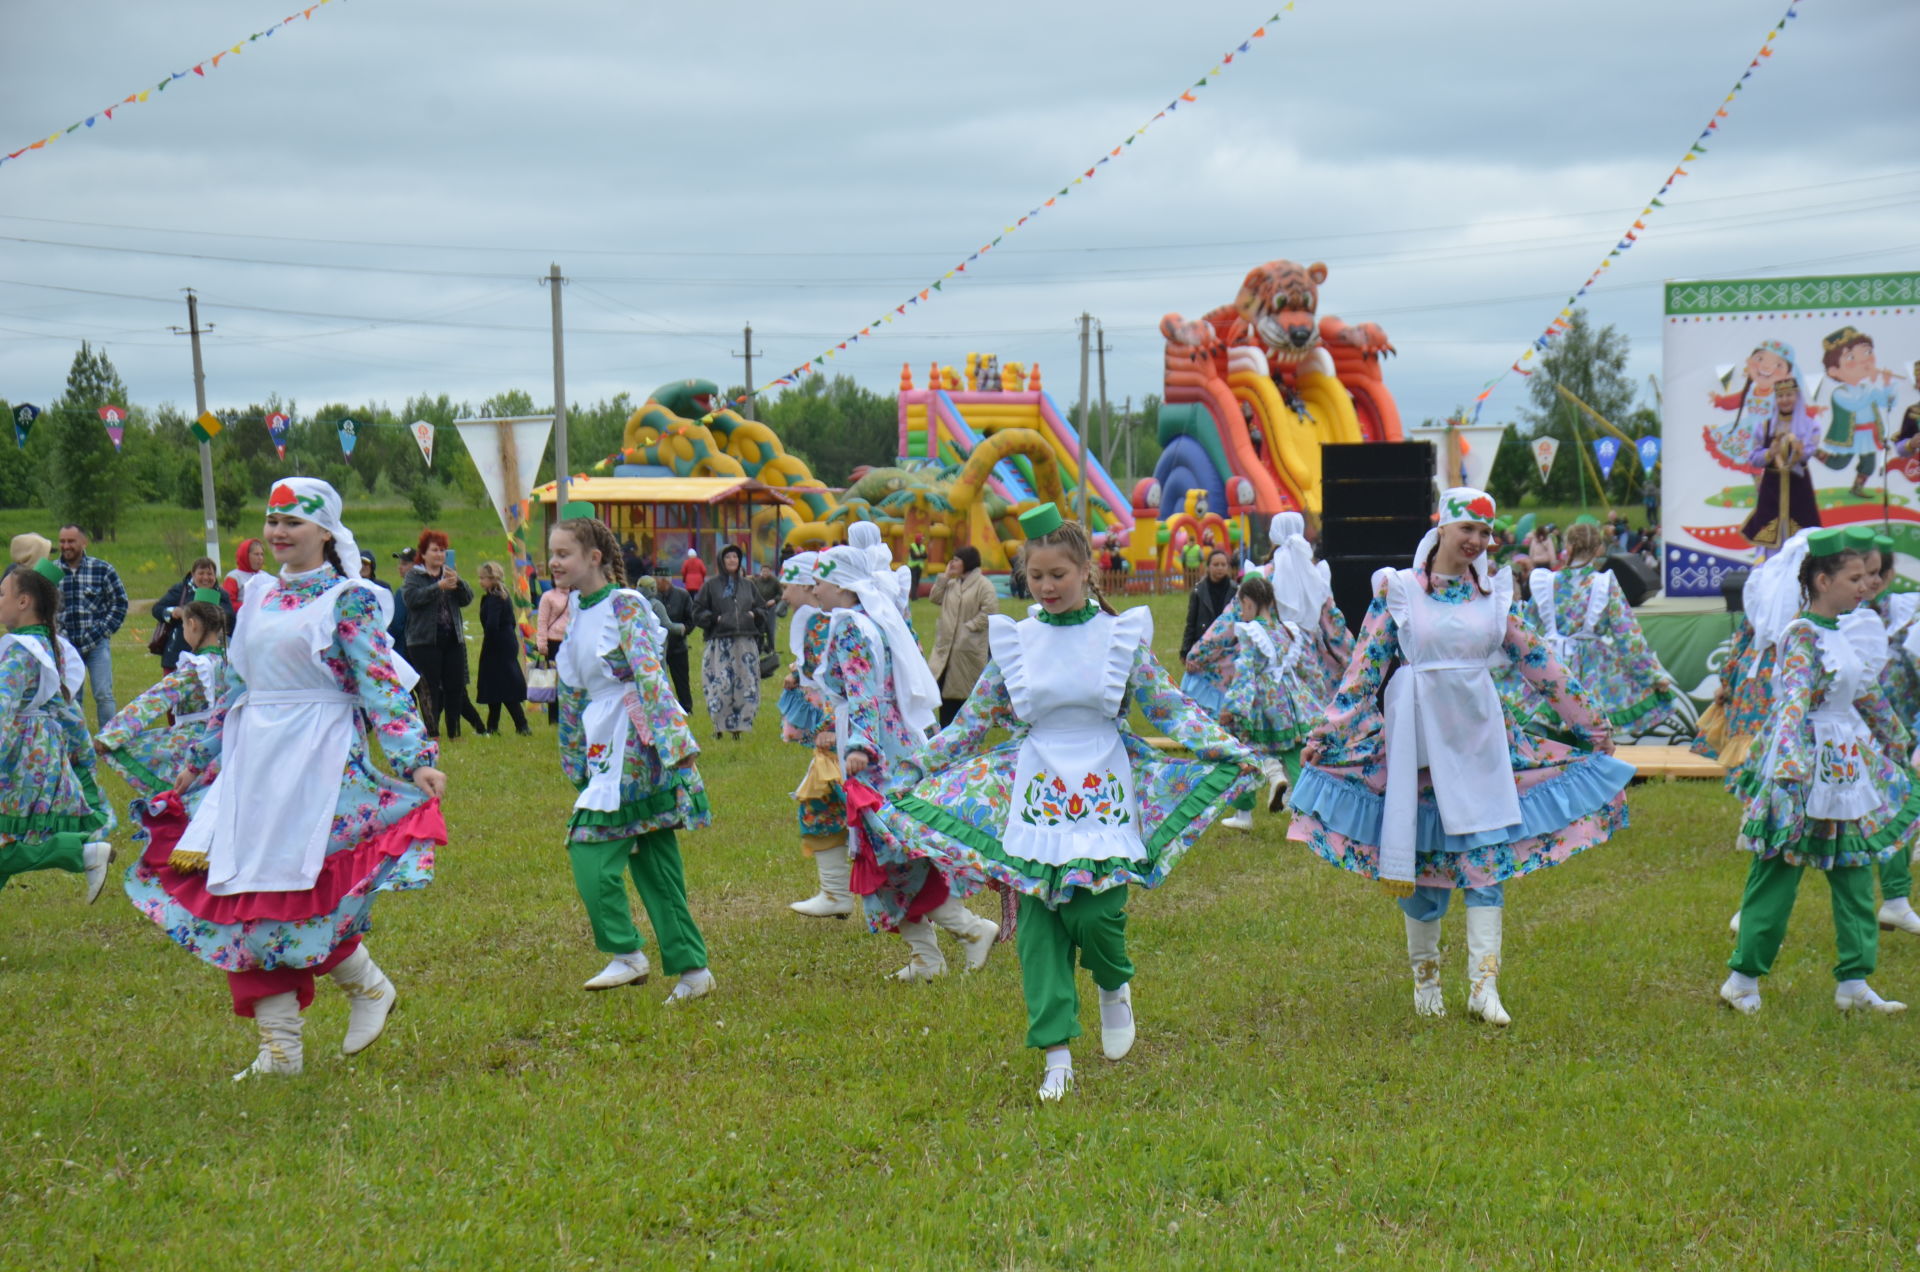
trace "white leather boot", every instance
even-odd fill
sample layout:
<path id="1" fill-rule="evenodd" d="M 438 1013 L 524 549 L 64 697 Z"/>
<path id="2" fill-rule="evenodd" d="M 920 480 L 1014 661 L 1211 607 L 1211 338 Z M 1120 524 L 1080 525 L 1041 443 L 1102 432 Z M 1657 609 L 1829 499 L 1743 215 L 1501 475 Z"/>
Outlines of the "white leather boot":
<path id="1" fill-rule="evenodd" d="M 808 917 L 828 917 L 846 919 L 854 912 L 855 900 L 850 890 L 850 865 L 847 846 L 841 846 L 812 853 L 819 880 L 819 890 L 812 898 L 790 904 L 790 910 Z"/>
<path id="2" fill-rule="evenodd" d="M 103 841 L 92 841 L 83 846 L 84 875 L 86 884 L 85 904 L 91 905 L 97 900 L 104 886 L 108 867 L 114 859 L 115 851 L 110 843 Z"/>
<path id="3" fill-rule="evenodd" d="M 899 932 L 911 952 L 910 962 L 892 975 L 894 979 L 904 981 L 929 981 L 945 973 L 946 965 L 938 944 L 936 931 L 932 924 L 924 919 L 902 923 Z"/>
<path id="4" fill-rule="evenodd" d="M 1496 980 L 1501 964 L 1503 908 L 1495 906 L 1466 907 L 1468 967 L 1471 984 L 1468 1013 L 1496 1026 L 1507 1026 L 1511 1019 L 1503 1006 L 1497 993 Z"/>
<path id="5" fill-rule="evenodd" d="M 1233 811 L 1219 822 L 1221 826 L 1238 830 L 1251 830 L 1253 823 L 1250 809 L 1238 809 Z"/>
<path id="6" fill-rule="evenodd" d="M 303 1070 L 302 1036 L 304 1020 L 301 1014 L 296 993 L 287 992 L 259 1000 L 255 1005 L 254 1019 L 260 1035 L 260 1047 L 258 1055 L 251 1065 L 234 1075 L 235 1082 L 258 1075 L 299 1075 Z"/>
<path id="7" fill-rule="evenodd" d="M 1421 921 L 1406 917 L 1405 922 L 1408 954 L 1414 982 L 1414 1005 L 1417 1016 L 1440 1017 L 1445 1015 L 1439 962 L 1440 920 Z"/>
<path id="8" fill-rule="evenodd" d="M 583 988 L 590 991 L 599 991 L 629 985 L 639 986 L 645 984 L 650 973 L 650 964 L 643 950 L 626 954 L 616 955 L 602 971 L 584 984 Z"/>
<path id="9" fill-rule="evenodd" d="M 1289 790 L 1289 780 L 1282 762 L 1275 759 L 1262 759 L 1261 768 L 1267 783 L 1267 795 L 1266 806 L 1270 813 L 1278 813 L 1283 811 Z"/>
<path id="10" fill-rule="evenodd" d="M 362 945 L 328 974 L 350 999 L 348 1027 L 342 1048 L 342 1055 L 351 1056 L 367 1048 L 380 1036 L 397 999 L 395 988 Z"/>
<path id="11" fill-rule="evenodd" d="M 987 961 L 999 932 L 999 924 L 973 914 L 958 898 L 950 898 L 926 916 L 929 922 L 951 934 L 960 942 L 965 952 L 965 972 L 978 971 Z"/>

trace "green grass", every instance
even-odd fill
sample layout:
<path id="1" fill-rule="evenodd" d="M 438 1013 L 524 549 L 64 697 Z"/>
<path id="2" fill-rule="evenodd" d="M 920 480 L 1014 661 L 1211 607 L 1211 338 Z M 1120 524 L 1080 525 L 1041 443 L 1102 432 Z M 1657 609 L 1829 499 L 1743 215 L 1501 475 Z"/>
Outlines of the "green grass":
<path id="1" fill-rule="evenodd" d="M 1735 1017 L 1715 1001 L 1745 863 L 1729 849 L 1735 808 L 1714 783 L 1644 785 L 1632 793 L 1635 827 L 1616 841 L 1511 889 L 1503 994 L 1516 1023 L 1500 1032 L 1465 1019 L 1461 917 L 1446 921 L 1447 1019 L 1414 1018 L 1399 915 L 1376 889 L 1314 860 L 1261 814 L 1251 835 L 1211 830 L 1165 886 L 1131 905 L 1140 1042 L 1124 1064 L 1099 1059 L 1093 1003 L 1084 1004 L 1078 1092 L 1064 1107 L 1037 1107 L 1014 952 L 1002 946 L 982 974 L 911 987 L 883 979 L 904 960 L 899 940 L 785 911 L 813 889 L 786 794 L 800 774 L 800 750 L 778 743 L 770 700 L 748 741 L 711 741 L 702 762 L 717 825 L 683 839 L 695 912 L 712 949 L 717 993 L 689 1009 L 662 1009 L 665 985 L 587 995 L 577 985 L 599 967 L 560 847 L 568 799 L 549 733 L 449 744 L 451 840 L 431 889 L 383 898 L 369 945 L 400 987 L 401 1005 L 380 1045 L 350 1062 L 337 1056 L 346 1005 L 325 983 L 309 1019 L 306 1075 L 235 1086 L 227 1078 L 253 1055 L 251 1028 L 229 1015 L 221 977 L 174 947 L 112 889 L 89 911 L 72 876 L 31 875 L 0 900 L 0 1071 L 10 1093 L 0 1113 L 0 1266 L 11 1268 L 538 1268 L 737 1266 L 773 1268 L 1888 1268 L 1910 1264 L 1919 1234 L 1910 1128 L 1917 1018 L 1845 1019 L 1831 1005 L 1832 933 L 1822 883 L 1811 880 L 1758 1018 Z M 1920 942 L 1889 936 L 1875 985 L 1890 996 L 1920 1000 Z M 146 683 L 155 663 L 123 641 L 122 700 Z M 1180 597 L 1154 601 L 1163 656 L 1177 640 Z"/>

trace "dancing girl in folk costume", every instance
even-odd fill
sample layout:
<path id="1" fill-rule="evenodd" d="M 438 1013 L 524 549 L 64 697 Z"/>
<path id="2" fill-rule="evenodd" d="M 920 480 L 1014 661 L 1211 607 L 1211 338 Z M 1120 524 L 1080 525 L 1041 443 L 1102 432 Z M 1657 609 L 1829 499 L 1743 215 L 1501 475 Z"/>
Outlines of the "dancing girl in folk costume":
<path id="1" fill-rule="evenodd" d="M 1280 812 L 1291 783 L 1299 774 L 1299 752 L 1317 721 L 1325 699 L 1323 675 L 1315 665 L 1314 638 L 1295 624 L 1277 619 L 1273 591 L 1266 577 L 1251 572 L 1241 582 L 1234 604 L 1244 617 L 1230 625 L 1217 622 L 1189 655 L 1189 665 L 1214 658 L 1217 645 L 1232 644 L 1233 652 L 1221 679 L 1225 687 L 1219 718 L 1222 726 L 1258 756 L 1266 782 L 1266 806 L 1270 812 Z M 1234 804 L 1235 812 L 1220 824 L 1235 829 L 1251 829 L 1254 793 L 1250 790 Z"/>
<path id="2" fill-rule="evenodd" d="M 568 631 L 556 660 L 561 706 L 558 737 L 562 770 L 578 791 L 568 826 L 567 844 L 573 875 L 599 950 L 613 958 L 584 988 L 595 991 L 645 983 L 651 971 L 628 899 L 624 876 L 630 871 L 655 934 L 664 971 L 679 978 L 667 1001 L 672 1005 L 707 995 L 714 985 L 704 938 L 691 916 L 676 831 L 709 825 L 708 799 L 694 761 L 700 752 L 661 661 L 667 637 L 644 597 L 625 587 L 621 548 L 611 529 L 594 517 L 591 504 L 570 503 L 549 537 L 549 569 L 557 585 L 570 589 Z"/>
<path id="3" fill-rule="evenodd" d="M 390 594 L 358 577 L 359 548 L 343 523 L 340 496 L 324 481 L 294 477 L 277 482 L 271 489 L 263 537 L 280 573 L 257 572 L 246 581 L 224 695 L 181 779 L 185 803 L 168 793 L 144 804 L 150 845 L 125 882 L 132 903 L 184 949 L 227 974 L 235 1014 L 255 1019 L 261 1036 L 258 1057 L 237 1076 L 299 1073 L 303 1066 L 303 1023 L 318 975 L 327 974 L 351 999 L 344 1054 L 360 1052 L 379 1037 L 395 1002 L 395 988 L 361 943 L 377 893 L 424 887 L 432 878 L 435 846 L 447 840 L 439 802 L 447 786 L 409 694 L 416 677 L 390 646 Z M 400 781 L 374 770 L 365 739 L 374 733 Z"/>
<path id="4" fill-rule="evenodd" d="M 899 852 L 933 859 L 958 872 L 983 874 L 1018 895 L 1017 941 L 1028 1017 L 1027 1044 L 1045 1052 L 1040 1099 L 1060 1100 L 1074 1084 L 1070 1042 L 1080 1034 L 1075 958 L 1098 986 L 1103 1053 L 1114 1061 L 1126 1056 L 1136 1036 L 1130 983 L 1135 975 L 1125 938 L 1128 886 L 1157 887 L 1223 806 L 1254 787 L 1257 759 L 1176 689 L 1151 652 L 1152 617 L 1144 606 L 1117 615 L 1099 600 L 1091 574 L 1092 548 L 1085 529 L 1048 503 L 1024 513 L 1026 581 L 1038 603 L 1020 623 L 996 614 L 989 623 L 991 659 L 954 723 L 925 745 L 917 762 L 928 776 L 900 787 L 873 821 L 877 835 Z M 1136 699 L 1148 720 L 1193 752 L 1193 759 L 1167 758 L 1132 733 L 1126 721 Z M 986 737 L 995 728 L 1009 729 L 1013 739 L 988 750 Z"/>
<path id="5" fill-rule="evenodd" d="M 1383 883 L 1403 910 L 1418 1015 L 1445 1014 L 1439 967 L 1440 924 L 1453 891 L 1465 891 L 1470 1015 L 1503 1026 L 1511 1020 L 1498 995 L 1505 880 L 1557 865 L 1627 825 L 1624 790 L 1635 770 L 1615 757 L 1607 719 L 1571 680 L 1548 647 L 1511 611 L 1512 572 L 1490 569 L 1487 552 L 1495 501 L 1481 490 L 1455 487 L 1442 494 L 1436 528 L 1423 537 L 1409 569 L 1380 571 L 1354 659 L 1305 752 L 1306 765 L 1294 789 L 1290 833 L 1332 864 Z M 1584 749 L 1525 733 L 1504 706 L 1493 673 L 1510 663 L 1592 749 Z"/>
<path id="6" fill-rule="evenodd" d="M 1884 1000 L 1867 985 L 1879 950 L 1872 875 L 1867 865 L 1909 855 L 1920 832 L 1920 790 L 1913 781 L 1906 724 L 1892 717 L 1878 682 L 1871 628 L 1840 620 L 1868 594 L 1867 556 L 1840 530 L 1820 530 L 1805 540 L 1796 572 L 1799 615 L 1786 625 L 1775 666 L 1770 713 L 1757 745 L 1761 755 L 1739 775 L 1746 815 L 1735 847 L 1752 854 L 1740 915 L 1738 942 L 1719 996 L 1742 1014 L 1760 1010 L 1759 979 L 1767 974 L 1780 947 L 1803 870 L 1809 865 L 1827 874 L 1839 957 L 1834 969 L 1838 1008 L 1901 1012 L 1905 1004 Z"/>
<path id="7" fill-rule="evenodd" d="M 1769 716 L 1769 694 L 1778 641 L 1799 609 L 1797 572 L 1805 557 L 1805 543 L 1818 527 L 1798 530 L 1780 550 L 1751 572 L 1742 587 L 1743 618 L 1722 667 L 1713 705 L 1701 718 L 1700 734 L 1691 746 L 1694 752 L 1719 761 L 1726 770 L 1724 784 L 1729 793 L 1738 793 L 1740 772 L 1754 761 L 1753 742 Z M 1712 719 L 1717 708 L 1719 721 Z"/>
<path id="8" fill-rule="evenodd" d="M 1680 710 L 1680 694 L 1671 676 L 1652 651 L 1606 559 L 1605 540 L 1600 526 L 1587 522 L 1570 527 L 1567 536 L 1568 563 L 1563 570 L 1533 569 L 1528 580 L 1531 598 L 1523 610 L 1532 628 L 1545 639 L 1561 665 L 1606 715 L 1613 730 L 1648 734 Z"/>
<path id="9" fill-rule="evenodd" d="M 226 651 L 227 611 L 217 603 L 219 591 L 201 588 L 190 602 L 178 608 L 186 649 L 172 670 L 121 710 L 93 740 L 96 753 L 126 780 L 137 801 L 151 799 L 173 789 L 204 740 L 214 711 L 224 699 L 230 678 Z M 133 819 L 138 840 L 146 837 L 136 810 Z"/>
<path id="10" fill-rule="evenodd" d="M 0 890 L 15 876 L 39 870 L 58 870 L 85 875 L 86 903 L 98 900 L 113 853 L 106 839 L 113 819 L 96 786 L 93 755 L 78 701 L 86 670 L 77 650 L 58 633 L 61 569 L 57 561 L 48 558 L 30 567 L 14 568 L 0 582 L 0 621 L 8 630 L 0 639 Z"/>
<path id="11" fill-rule="evenodd" d="M 782 737 L 808 747 L 809 764 L 794 794 L 802 852 L 816 867 L 818 890 L 811 898 L 789 904 L 789 909 L 808 917 L 848 918 L 856 908 L 851 890 L 845 797 L 830 715 L 824 707 L 814 675 L 826 645 L 831 615 L 816 604 L 815 586 L 819 552 L 799 552 L 787 561 L 782 570 L 783 599 L 790 609 L 789 646 L 794 660 L 777 703 L 782 720 Z"/>
<path id="12" fill-rule="evenodd" d="M 832 613 L 826 644 L 814 675 L 832 711 L 835 755 L 846 778 L 845 790 L 854 861 L 849 886 L 861 898 L 870 930 L 898 932 L 909 947 L 910 961 L 893 975 L 903 981 L 929 981 L 947 970 L 935 929 L 946 930 L 962 944 L 968 972 L 986 962 L 999 931 L 998 925 L 972 913 L 963 902 L 984 883 L 982 875 L 913 857 L 876 830 L 872 814 L 892 785 L 919 774 L 910 763 L 936 719 L 939 689 L 900 612 L 900 585 L 875 551 L 847 544 L 830 548 L 816 565 L 815 599 Z"/>

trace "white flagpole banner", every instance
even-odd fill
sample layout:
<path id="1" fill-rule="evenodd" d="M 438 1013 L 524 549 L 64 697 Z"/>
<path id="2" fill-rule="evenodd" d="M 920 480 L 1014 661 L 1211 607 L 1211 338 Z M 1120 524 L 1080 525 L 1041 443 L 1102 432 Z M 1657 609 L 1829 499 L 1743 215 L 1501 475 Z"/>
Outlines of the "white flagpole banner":
<path id="1" fill-rule="evenodd" d="M 532 491 L 540 462 L 544 456 L 553 419 L 551 415 L 525 417 L 458 420 L 453 422 L 480 474 L 492 504 L 508 534 L 513 533 L 517 506 Z"/>
<path id="2" fill-rule="evenodd" d="M 1540 437 L 1532 440 L 1530 444 L 1543 484 L 1549 479 L 1559 444 L 1558 439 L 1550 437 Z"/>
<path id="3" fill-rule="evenodd" d="M 431 468 L 435 430 L 431 423 L 423 420 L 417 420 L 410 426 L 413 435 L 420 449 L 427 466 Z"/>

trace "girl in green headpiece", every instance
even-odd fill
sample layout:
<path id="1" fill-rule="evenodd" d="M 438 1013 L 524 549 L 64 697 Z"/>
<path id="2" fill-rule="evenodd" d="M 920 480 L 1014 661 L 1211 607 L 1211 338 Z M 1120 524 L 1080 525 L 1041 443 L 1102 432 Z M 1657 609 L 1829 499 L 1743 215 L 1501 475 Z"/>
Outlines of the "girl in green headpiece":
<path id="1" fill-rule="evenodd" d="M 127 781 L 139 801 L 172 789 L 182 774 L 193 768 L 193 754 L 206 735 L 209 721 L 229 688 L 229 668 L 226 654 L 227 610 L 216 601 L 222 594 L 208 587 L 177 609 L 185 648 L 174 669 L 121 710 L 95 738 L 94 750 Z M 145 833 L 137 812 L 133 819 L 137 840 Z"/>

